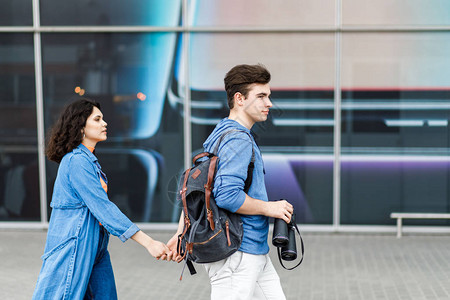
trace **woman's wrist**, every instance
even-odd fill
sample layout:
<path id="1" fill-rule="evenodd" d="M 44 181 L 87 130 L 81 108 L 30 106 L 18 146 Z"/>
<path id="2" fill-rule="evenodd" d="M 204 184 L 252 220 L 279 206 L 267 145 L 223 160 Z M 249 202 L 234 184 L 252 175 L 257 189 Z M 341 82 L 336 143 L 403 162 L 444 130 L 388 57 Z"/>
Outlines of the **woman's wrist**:
<path id="1" fill-rule="evenodd" d="M 142 230 L 137 231 L 132 237 L 133 241 L 134 240 L 141 245 L 146 248 L 149 248 L 151 245 L 153 241 L 153 239 L 142 231 Z"/>

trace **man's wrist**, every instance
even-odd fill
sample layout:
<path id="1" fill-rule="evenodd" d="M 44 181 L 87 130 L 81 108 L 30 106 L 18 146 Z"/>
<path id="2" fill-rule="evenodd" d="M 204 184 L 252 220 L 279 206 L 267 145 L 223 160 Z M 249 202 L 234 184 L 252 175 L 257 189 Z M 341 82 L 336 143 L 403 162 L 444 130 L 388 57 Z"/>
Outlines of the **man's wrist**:
<path id="1" fill-rule="evenodd" d="M 264 201 L 260 200 L 261 202 L 261 207 L 262 213 L 260 213 L 264 216 L 268 216 L 270 213 L 269 202 Z"/>

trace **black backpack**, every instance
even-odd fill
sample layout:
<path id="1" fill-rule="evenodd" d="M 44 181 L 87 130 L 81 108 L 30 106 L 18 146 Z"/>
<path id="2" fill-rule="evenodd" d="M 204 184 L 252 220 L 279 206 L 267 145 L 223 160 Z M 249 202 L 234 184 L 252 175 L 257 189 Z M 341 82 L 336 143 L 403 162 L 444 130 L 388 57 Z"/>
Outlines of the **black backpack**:
<path id="1" fill-rule="evenodd" d="M 243 224 L 240 215 L 221 208 L 217 206 L 212 192 L 214 184 L 214 180 L 218 165 L 219 159 L 217 153 L 220 143 L 227 134 L 238 131 L 244 132 L 249 135 L 252 146 L 252 156 L 248 167 L 244 190 L 247 193 L 251 185 L 255 158 L 252 139 L 249 133 L 242 130 L 233 129 L 221 135 L 216 145 L 213 153 L 205 152 L 196 155 L 193 159 L 193 166 L 182 173 L 178 186 L 177 200 L 181 201 L 183 205 L 184 217 L 184 226 L 183 231 L 178 237 L 177 251 L 185 261 L 192 275 L 196 273 L 195 269 L 192 262 L 201 263 L 208 263 L 221 260 L 231 255 L 238 250 L 241 244 L 243 235 Z M 207 158 L 202 160 L 199 158 Z"/>

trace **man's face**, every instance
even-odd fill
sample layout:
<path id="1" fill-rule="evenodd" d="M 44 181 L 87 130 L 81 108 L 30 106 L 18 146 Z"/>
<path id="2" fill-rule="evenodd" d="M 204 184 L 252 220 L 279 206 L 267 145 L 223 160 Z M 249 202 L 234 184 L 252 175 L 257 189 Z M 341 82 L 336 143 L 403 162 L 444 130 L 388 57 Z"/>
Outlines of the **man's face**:
<path id="1" fill-rule="evenodd" d="M 247 118 L 253 123 L 266 121 L 268 116 L 270 107 L 272 107 L 272 103 L 269 97 L 271 93 L 269 84 L 259 84 L 255 83 L 255 84 L 250 85 L 250 90 L 247 96 L 243 101 L 243 111 Z"/>

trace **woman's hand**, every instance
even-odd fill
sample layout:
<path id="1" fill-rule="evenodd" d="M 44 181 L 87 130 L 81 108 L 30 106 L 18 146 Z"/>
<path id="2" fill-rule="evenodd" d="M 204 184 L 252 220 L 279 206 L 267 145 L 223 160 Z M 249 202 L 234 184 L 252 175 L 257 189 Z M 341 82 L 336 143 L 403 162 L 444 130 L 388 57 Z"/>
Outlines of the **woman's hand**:
<path id="1" fill-rule="evenodd" d="M 172 256 L 172 251 L 170 251 L 169 247 L 163 243 L 152 239 L 149 243 L 147 247 L 146 247 L 149 253 L 158 260 L 160 260 L 158 259 L 170 261 Z"/>

